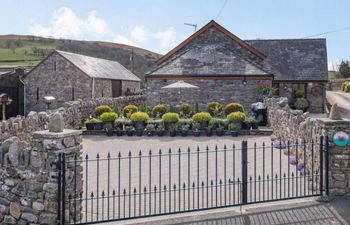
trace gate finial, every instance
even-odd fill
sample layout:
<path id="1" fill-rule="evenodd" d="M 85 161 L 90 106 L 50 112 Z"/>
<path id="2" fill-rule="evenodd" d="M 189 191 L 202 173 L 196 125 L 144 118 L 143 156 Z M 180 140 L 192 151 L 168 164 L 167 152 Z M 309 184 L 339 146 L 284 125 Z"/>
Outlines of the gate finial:
<path id="1" fill-rule="evenodd" d="M 336 103 L 332 105 L 331 110 L 329 115 L 329 119 L 334 120 L 342 120 L 342 117 L 338 107 L 337 103 Z"/>

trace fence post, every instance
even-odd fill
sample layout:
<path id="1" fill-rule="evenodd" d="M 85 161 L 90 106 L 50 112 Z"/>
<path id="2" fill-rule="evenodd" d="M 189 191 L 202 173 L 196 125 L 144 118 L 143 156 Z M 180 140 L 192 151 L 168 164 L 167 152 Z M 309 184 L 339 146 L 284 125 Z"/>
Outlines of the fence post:
<path id="1" fill-rule="evenodd" d="M 247 162 L 248 158 L 247 145 L 247 141 L 242 141 L 242 204 L 247 204 L 248 195 L 247 197 L 248 189 L 247 191 L 248 183 L 248 166 L 247 168 L 248 160 Z"/>
<path id="2" fill-rule="evenodd" d="M 62 224 L 61 221 L 61 204 L 62 200 L 61 193 L 61 180 L 62 182 L 61 173 L 61 153 L 58 154 L 58 160 L 57 158 L 56 164 L 58 172 L 57 181 L 58 186 L 57 199 L 57 220 L 58 224 Z"/>
<path id="3" fill-rule="evenodd" d="M 320 136 L 320 193 L 322 197 L 324 193 L 324 176 L 323 178 L 324 174 L 323 172 L 324 168 L 324 163 L 323 161 L 324 153 L 323 136 Z"/>
<path id="4" fill-rule="evenodd" d="M 325 185 L 326 191 L 326 195 L 328 198 L 329 194 L 329 153 L 330 155 L 329 150 L 329 138 L 327 134 L 325 137 L 325 151 L 326 155 L 325 160 L 325 170 L 326 174 L 325 179 L 326 181 Z"/>

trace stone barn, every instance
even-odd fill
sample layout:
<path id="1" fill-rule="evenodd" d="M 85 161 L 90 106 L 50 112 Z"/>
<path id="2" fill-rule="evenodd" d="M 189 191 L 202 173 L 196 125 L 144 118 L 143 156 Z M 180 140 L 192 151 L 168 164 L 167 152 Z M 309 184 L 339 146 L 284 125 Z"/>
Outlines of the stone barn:
<path id="1" fill-rule="evenodd" d="M 116 61 L 107 60 L 63 51 L 54 50 L 51 54 L 24 76 L 23 80 L 25 85 L 25 97 L 26 113 L 33 111 L 43 111 L 47 109 L 47 105 L 43 98 L 46 96 L 53 96 L 55 99 L 49 108 L 62 107 L 65 102 L 77 99 L 88 99 L 102 97 L 117 97 L 130 94 L 137 93 L 141 91 L 140 87 L 141 81 L 138 77 Z"/>
<path id="2" fill-rule="evenodd" d="M 325 102 L 325 85 L 328 81 L 327 72 L 327 64 L 326 43 L 325 39 L 295 39 L 273 40 L 242 40 L 214 21 L 211 21 L 158 60 L 156 68 L 146 74 L 146 91 L 148 104 L 154 105 L 160 102 L 175 105 L 185 102 L 192 103 L 199 103 L 202 109 L 209 101 L 217 101 L 224 104 L 234 101 L 242 103 L 245 108 L 249 109 L 251 104 L 262 98 L 259 94 L 259 89 L 267 86 L 274 87 L 274 94 L 290 97 L 296 87 L 304 89 L 306 97 L 310 103 L 309 112 L 322 112 Z M 162 89 L 162 87 L 175 82 L 181 79 L 200 88 L 196 89 L 181 90 L 181 97 L 176 90 Z"/>

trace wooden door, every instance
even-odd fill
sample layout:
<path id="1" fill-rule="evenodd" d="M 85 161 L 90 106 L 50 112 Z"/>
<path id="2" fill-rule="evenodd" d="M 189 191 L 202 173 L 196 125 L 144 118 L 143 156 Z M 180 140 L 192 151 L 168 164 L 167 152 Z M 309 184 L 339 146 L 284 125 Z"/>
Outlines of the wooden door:
<path id="1" fill-rule="evenodd" d="M 112 80 L 112 97 L 118 97 L 122 95 L 122 85 L 120 80 Z"/>

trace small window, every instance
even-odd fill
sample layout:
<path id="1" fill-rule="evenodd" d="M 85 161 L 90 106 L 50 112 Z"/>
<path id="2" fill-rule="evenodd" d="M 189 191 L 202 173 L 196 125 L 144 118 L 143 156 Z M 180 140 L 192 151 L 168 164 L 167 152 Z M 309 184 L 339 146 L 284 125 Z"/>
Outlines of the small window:
<path id="1" fill-rule="evenodd" d="M 40 97 L 39 94 L 39 88 L 37 88 L 36 93 L 36 99 L 38 103 Z"/>
<path id="2" fill-rule="evenodd" d="M 104 97 L 104 93 L 102 88 L 102 97 Z"/>
<path id="3" fill-rule="evenodd" d="M 75 96 L 74 87 L 72 87 L 72 101 L 76 100 L 75 99 Z"/>
<path id="4" fill-rule="evenodd" d="M 54 65 L 54 71 L 57 71 L 57 64 L 55 60 L 53 67 Z"/>

